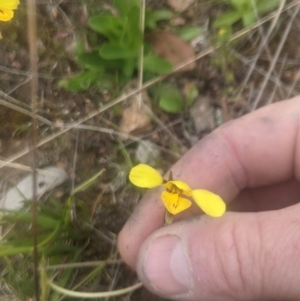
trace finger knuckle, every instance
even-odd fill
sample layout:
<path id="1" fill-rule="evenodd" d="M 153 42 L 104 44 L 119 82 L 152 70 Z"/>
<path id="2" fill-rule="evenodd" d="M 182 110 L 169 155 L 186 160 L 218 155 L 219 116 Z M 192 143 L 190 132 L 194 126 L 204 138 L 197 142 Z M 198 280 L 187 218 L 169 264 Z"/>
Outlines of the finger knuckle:
<path id="1" fill-rule="evenodd" d="M 260 296 L 259 289 L 253 285 L 257 285 L 258 275 L 256 260 L 259 252 L 260 240 L 260 235 L 256 233 L 260 229 L 254 229 L 256 224 L 247 226 L 240 227 L 240 223 L 238 223 L 233 219 L 221 224 L 215 234 L 216 244 L 216 257 L 218 260 L 219 274 L 223 276 L 219 285 L 222 290 L 222 294 L 227 293 L 230 297 L 234 299 L 238 296 L 247 296 L 258 297 L 253 294 L 259 294 Z"/>

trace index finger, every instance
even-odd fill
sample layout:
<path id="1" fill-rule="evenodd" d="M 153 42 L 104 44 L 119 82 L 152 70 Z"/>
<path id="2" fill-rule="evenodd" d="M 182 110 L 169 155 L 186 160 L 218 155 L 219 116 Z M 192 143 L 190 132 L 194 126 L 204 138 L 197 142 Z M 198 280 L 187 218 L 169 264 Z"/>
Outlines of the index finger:
<path id="1" fill-rule="evenodd" d="M 178 161 L 172 168 L 173 178 L 183 180 L 193 189 L 207 189 L 221 196 L 227 203 L 237 196 L 241 190 L 247 187 L 258 187 L 282 182 L 294 177 L 298 180 L 300 176 L 299 122 L 300 110 L 300 96 L 295 98 L 264 107 L 252 113 L 230 122 L 222 126 L 201 140 Z M 119 234 L 119 250 L 124 261 L 135 269 L 138 252 L 142 243 L 150 234 L 163 225 L 164 221 L 164 210 L 158 190 L 149 190 Z"/>

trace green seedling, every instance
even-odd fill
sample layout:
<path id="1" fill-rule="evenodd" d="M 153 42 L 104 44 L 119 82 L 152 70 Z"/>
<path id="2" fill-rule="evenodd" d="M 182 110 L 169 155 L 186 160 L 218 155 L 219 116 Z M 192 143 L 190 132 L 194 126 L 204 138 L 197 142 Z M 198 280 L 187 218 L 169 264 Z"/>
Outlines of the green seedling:
<path id="1" fill-rule="evenodd" d="M 185 27 L 181 28 L 178 32 L 178 35 L 184 40 L 188 42 L 189 42 L 198 37 L 204 34 L 204 31 L 202 27 L 196 26 L 187 26 L 189 27 Z"/>
<path id="2" fill-rule="evenodd" d="M 160 94 L 159 105 L 164 111 L 171 113 L 177 113 L 181 112 L 184 108 L 184 101 L 182 95 L 181 95 L 179 90 L 175 87 L 167 87 L 163 89 L 162 90 Z"/>
<path id="3" fill-rule="evenodd" d="M 227 2 L 230 7 L 228 11 L 223 14 L 214 21 L 213 26 L 216 28 L 226 28 L 230 27 L 236 23 L 241 21 L 244 27 L 247 27 L 251 25 L 256 21 L 257 17 L 269 12 L 277 8 L 282 0 L 267 0 L 269 1 L 263 0 L 229 0 L 225 2 Z"/>
<path id="4" fill-rule="evenodd" d="M 198 89 L 193 85 L 188 89 L 187 93 L 182 94 L 179 89 L 175 86 L 170 85 L 161 83 L 161 84 L 152 88 L 150 92 L 152 93 L 154 97 L 158 100 L 158 104 L 161 109 L 168 113 L 179 113 L 191 106 L 195 99 L 198 95 Z"/>
<path id="5" fill-rule="evenodd" d="M 141 47 L 144 45 L 144 60 L 143 68 L 144 72 L 154 74 L 163 74 L 171 71 L 172 67 L 171 63 L 159 57 L 151 50 L 151 46 L 145 43 L 140 27 L 140 1 L 136 0 L 114 0 L 113 4 L 118 13 L 117 16 L 107 11 L 89 18 L 88 24 L 92 32 L 90 36 L 94 39 L 90 42 L 92 50 L 87 52 L 78 46 L 79 52 L 76 58 L 77 62 L 82 66 L 83 71 L 74 77 L 60 82 L 60 85 L 72 91 L 82 91 L 87 89 L 93 85 L 101 89 L 109 89 L 115 87 L 116 81 L 119 85 L 125 83 L 131 79 L 133 75 L 138 69 L 138 59 Z M 145 30 L 155 30 L 159 21 L 172 18 L 172 13 L 167 10 L 156 10 L 146 9 L 145 16 Z"/>

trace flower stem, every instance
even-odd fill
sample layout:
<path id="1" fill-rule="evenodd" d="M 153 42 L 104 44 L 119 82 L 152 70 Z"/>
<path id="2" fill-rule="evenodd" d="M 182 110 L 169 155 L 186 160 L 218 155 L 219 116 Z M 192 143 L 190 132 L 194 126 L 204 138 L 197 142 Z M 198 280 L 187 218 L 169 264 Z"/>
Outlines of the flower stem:
<path id="1" fill-rule="evenodd" d="M 174 215 L 172 214 L 167 210 L 165 210 L 165 225 L 170 225 L 173 221 L 173 219 Z"/>

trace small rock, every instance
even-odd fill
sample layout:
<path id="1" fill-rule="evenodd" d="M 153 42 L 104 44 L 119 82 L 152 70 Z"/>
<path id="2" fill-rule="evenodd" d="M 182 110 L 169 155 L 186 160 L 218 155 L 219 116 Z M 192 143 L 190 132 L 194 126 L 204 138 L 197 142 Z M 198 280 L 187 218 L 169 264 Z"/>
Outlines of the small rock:
<path id="1" fill-rule="evenodd" d="M 199 134 L 212 131 L 216 126 L 215 120 L 214 115 L 215 117 L 214 107 L 212 106 L 210 98 L 206 96 L 199 96 L 190 109 L 190 113 L 196 130 L 197 134 Z"/>
<path id="2" fill-rule="evenodd" d="M 158 149 L 156 145 L 149 141 L 141 141 L 138 146 L 136 152 L 136 157 L 140 162 L 145 164 L 154 165 L 158 158 L 160 154 L 160 150 Z"/>
<path id="3" fill-rule="evenodd" d="M 0 201 L 0 207 L 4 209 L 11 210 L 17 210 L 21 208 L 24 200 L 33 200 L 33 176 L 34 175 L 30 174 L 17 183 L 17 184 L 6 193 Z M 60 167 L 54 166 L 48 166 L 42 170 L 50 173 L 42 173 L 37 171 L 37 189 L 36 193 L 38 199 L 46 192 L 51 190 L 58 186 L 68 179 L 68 176 L 65 170 Z"/>

